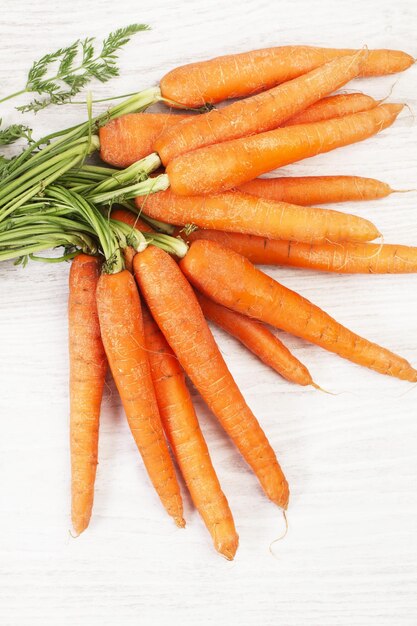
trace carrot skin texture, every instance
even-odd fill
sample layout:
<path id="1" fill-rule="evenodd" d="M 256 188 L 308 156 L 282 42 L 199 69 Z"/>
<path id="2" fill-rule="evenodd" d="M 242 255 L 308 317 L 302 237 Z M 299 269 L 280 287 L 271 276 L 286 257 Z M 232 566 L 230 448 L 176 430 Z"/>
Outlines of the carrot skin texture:
<path id="1" fill-rule="evenodd" d="M 210 320 L 235 337 L 262 361 L 287 380 L 303 386 L 312 385 L 313 381 L 308 369 L 292 354 L 284 344 L 263 325 L 256 321 L 220 305 L 201 294 L 196 293 L 199 303 L 206 318 Z"/>
<path id="2" fill-rule="evenodd" d="M 172 224 L 181 225 L 191 223 L 201 228 L 205 228 L 250 234 L 272 238 L 292 239 L 309 243 L 329 241 L 370 241 L 381 235 L 372 223 L 360 217 L 327 209 L 313 208 L 266 200 L 236 190 L 220 194 L 207 196 L 202 195 L 186 197 L 175 195 L 170 189 L 148 196 L 145 201 L 140 196 L 135 200 L 139 210 L 146 202 L 146 210 L 148 215 Z"/>
<path id="3" fill-rule="evenodd" d="M 207 103 L 216 103 L 230 98 L 243 97 L 268 89 L 306 73 L 335 58 L 355 53 L 355 49 L 343 49 L 321 48 L 309 46 L 285 46 L 255 50 L 243 53 L 222 56 L 206 61 L 189 64 L 176 68 L 165 75 L 160 82 L 162 94 L 168 99 L 189 107 L 200 107 Z M 402 51 L 380 49 L 370 51 L 361 69 L 361 76 L 372 76 L 385 75 L 403 71 L 413 65 L 415 59 Z"/>
<path id="4" fill-rule="evenodd" d="M 194 195 L 218 193 L 241 185 L 269 171 L 297 161 L 366 139 L 392 124 L 404 106 L 397 104 L 383 104 L 371 110 L 311 124 L 298 125 L 281 128 L 256 135 L 213 145 L 181 155 L 168 163 L 166 169 L 173 192 L 179 195 Z"/>
<path id="5" fill-rule="evenodd" d="M 337 94 L 332 96 L 324 97 L 307 108 L 284 122 L 281 126 L 289 126 L 307 123 L 312 123 L 329 119 L 341 117 L 358 112 L 370 110 L 376 107 L 380 103 L 373 98 L 363 93 L 351 93 L 347 94 Z"/>
<path id="6" fill-rule="evenodd" d="M 131 431 L 143 460 L 149 476 L 166 510 L 180 528 L 184 525 L 181 495 L 174 468 L 164 435 L 157 405 L 145 343 L 140 299 L 134 278 L 126 269 L 117 274 L 104 274 L 100 277 L 97 289 L 97 303 L 102 337 L 111 370 L 123 404 Z"/>
<path id="7" fill-rule="evenodd" d="M 181 272 L 177 264 L 167 253 L 156 247 L 149 246 L 146 250 L 136 255 L 134 261 L 135 276 L 154 318 L 187 374 L 201 394 L 206 403 L 216 416 L 258 478 L 267 496 L 275 503 L 283 508 L 287 507 L 289 495 L 288 485 L 274 453 L 257 420 L 247 405 L 227 367 L 208 326 L 191 286 Z"/>
<path id="8" fill-rule="evenodd" d="M 162 132 L 168 127 L 176 124 L 190 116 L 179 114 L 147 113 L 132 113 L 113 119 L 99 129 L 100 149 L 100 156 L 103 161 L 115 167 L 125 168 L 153 152 L 155 142 Z"/>
<path id="9" fill-rule="evenodd" d="M 277 265 L 290 266 L 329 272 L 350 274 L 357 273 L 394 274 L 417 273 L 417 247 L 391 244 L 353 243 L 343 242 L 335 244 L 307 244 L 285 240 L 273 240 L 255 236 L 236 233 L 227 233 L 219 231 L 199 229 L 188 235 L 179 232 L 186 242 L 192 242 L 200 239 L 216 242 L 247 258 L 252 263 L 258 265 Z"/>
<path id="10" fill-rule="evenodd" d="M 221 109 L 214 109 L 202 115 L 197 116 L 178 124 L 166 128 L 155 142 L 156 151 L 165 165 L 181 154 L 207 146 L 275 129 L 292 117 L 345 84 L 357 76 L 368 52 L 364 50 L 355 54 L 335 59 L 311 71 L 283 84 L 243 100 L 237 101 Z"/>
<path id="11" fill-rule="evenodd" d="M 111 213 L 111 218 L 122 222 L 129 225 L 138 230 L 145 232 L 152 232 L 151 227 L 136 214 L 126 209 L 118 208 L 120 209 L 113 209 Z"/>
<path id="12" fill-rule="evenodd" d="M 72 525 L 78 535 L 87 528 L 91 517 L 94 497 L 94 490 L 98 453 L 98 435 L 101 403 L 107 368 L 107 361 L 100 333 L 95 293 L 100 273 L 100 262 L 98 258 L 81 254 L 72 261 L 69 280 L 69 303 L 68 308 L 69 330 L 70 403 L 70 441 L 71 455 Z"/>
<path id="13" fill-rule="evenodd" d="M 238 539 L 231 511 L 212 464 L 206 442 L 200 428 L 189 391 L 186 385 L 184 373 L 177 359 L 147 309 L 144 307 L 143 314 L 146 346 L 148 353 L 154 387 L 163 426 L 193 501 L 213 539 L 216 550 L 230 560 L 234 558 L 238 545 Z"/>
<path id="14" fill-rule="evenodd" d="M 180 262 L 181 269 L 193 285 L 207 296 L 222 305 L 286 331 L 318 345 L 347 359 L 382 373 L 413 382 L 417 382 L 417 371 L 403 358 L 359 336 L 340 324 L 321 309 L 295 292 L 285 287 L 254 267 L 246 258 L 216 243 L 201 240 L 193 242 L 186 256 Z"/>
<path id="15" fill-rule="evenodd" d="M 353 176 L 312 176 L 308 177 L 291 177 L 257 178 L 240 186 L 239 191 L 274 201 L 288 202 L 302 206 L 313 206 L 323 204 L 350 201 L 359 201 L 372 200 L 386 197 L 393 192 L 389 185 L 376 179 Z"/>

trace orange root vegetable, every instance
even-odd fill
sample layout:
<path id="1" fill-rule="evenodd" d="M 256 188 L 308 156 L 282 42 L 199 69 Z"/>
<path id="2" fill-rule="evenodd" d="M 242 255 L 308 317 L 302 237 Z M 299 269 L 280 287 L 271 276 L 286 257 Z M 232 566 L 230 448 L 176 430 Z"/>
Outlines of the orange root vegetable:
<path id="1" fill-rule="evenodd" d="M 370 110 L 376 107 L 380 103 L 372 97 L 362 93 L 351 93 L 347 94 L 338 94 L 326 97 L 316 102 L 304 110 L 287 120 L 282 126 L 289 126 L 307 123 L 312 123 L 329 119 L 341 117 L 358 112 Z"/>
<path id="2" fill-rule="evenodd" d="M 131 431 L 150 478 L 166 510 L 180 527 L 184 526 L 182 503 L 180 491 L 173 464 L 164 435 L 152 381 L 150 367 L 146 350 L 140 300 L 133 276 L 126 269 L 116 274 L 101 274 L 97 289 L 97 303 L 102 337 L 111 370 L 123 404 Z"/>
<path id="3" fill-rule="evenodd" d="M 244 256 L 254 264 L 265 265 L 277 265 L 292 266 L 329 272 L 346 273 L 359 273 L 392 274 L 413 273 L 417 272 L 417 247 L 390 244 L 350 243 L 346 242 L 318 244 L 314 245 L 291 241 L 281 240 L 273 240 L 255 236 L 211 230 L 199 229 L 188 235 L 180 233 L 186 241 L 190 242 L 202 239 L 216 242 Z"/>
<path id="4" fill-rule="evenodd" d="M 363 140 L 390 126 L 404 107 L 399 104 L 383 104 L 371 110 L 311 124 L 291 126 L 202 148 L 182 155 L 172 160 L 166 169 L 173 192 L 179 195 L 193 195 L 217 193 L 236 187 L 264 173 L 291 163 L 347 145 Z"/>
<path id="5" fill-rule="evenodd" d="M 208 112 L 167 128 L 155 142 L 155 149 L 165 165 L 180 155 L 207 146 L 275 129 L 287 120 L 345 84 L 358 75 L 368 52 L 364 50 L 355 54 L 335 59 L 293 80 L 249 98 L 235 102 L 222 109 L 214 109 Z"/>
<path id="6" fill-rule="evenodd" d="M 381 235 L 371 222 L 360 217 L 327 209 L 305 207 L 279 202 L 274 202 L 236 191 L 210 196 L 178 196 L 168 190 L 148 196 L 145 201 L 147 215 L 177 225 L 192 224 L 204 228 L 257 235 L 273 239 L 288 239 L 310 243 L 328 241 L 370 241 Z M 139 209 L 142 205 L 143 198 L 139 197 L 135 200 Z"/>
<path id="7" fill-rule="evenodd" d="M 155 320 L 183 367 L 209 407 L 216 416 L 258 478 L 265 492 L 272 501 L 283 508 L 287 507 L 289 495 L 288 485 L 276 458 L 275 454 L 257 420 L 248 406 L 228 369 L 212 335 L 193 291 L 177 264 L 168 254 L 156 247 L 148 246 L 146 250 L 137 254 L 134 260 L 135 276 Z"/>
<path id="8" fill-rule="evenodd" d="M 389 196 L 393 191 L 389 185 L 376 179 L 353 176 L 312 176 L 310 177 L 294 177 L 258 178 L 243 184 L 239 189 L 243 192 L 274 201 L 280 201 L 307 206 L 350 201 L 361 201 L 378 199 Z"/>
<path id="9" fill-rule="evenodd" d="M 111 212 L 111 218 L 125 223 L 141 231 L 146 232 L 152 232 L 151 227 L 136 214 L 126 209 L 113 209 Z"/>
<path id="10" fill-rule="evenodd" d="M 218 304 L 198 292 L 197 297 L 205 317 L 236 338 L 262 361 L 287 380 L 303 386 L 314 385 L 311 375 L 308 370 L 288 349 L 285 345 L 262 324 L 244 315 L 237 313 Z"/>
<path id="11" fill-rule="evenodd" d="M 343 326 L 318 307 L 295 292 L 285 287 L 254 267 L 249 260 L 231 250 L 213 242 L 201 240 L 193 242 L 188 253 L 180 263 L 181 269 L 193 285 L 208 297 L 223 305 L 236 311 L 272 325 L 320 346 L 358 364 L 388 375 L 412 382 L 417 382 L 417 371 L 403 358 L 359 336 Z"/>
<path id="12" fill-rule="evenodd" d="M 243 53 L 220 56 L 207 61 L 192 63 L 176 68 L 165 75 L 160 82 L 162 94 L 165 98 L 189 107 L 200 107 L 208 103 L 216 103 L 231 98 L 242 97 L 271 88 L 278 84 L 291 80 L 314 69 L 335 58 L 355 53 L 354 49 L 337 49 L 306 46 L 284 46 L 255 50 Z M 402 51 L 380 49 L 370 51 L 361 69 L 361 76 L 372 76 L 385 75 L 403 71 L 410 67 L 414 62 L 414 58 Z"/>
<path id="13" fill-rule="evenodd" d="M 169 127 L 178 123 L 182 120 L 191 116 L 180 114 L 140 113 L 132 113 L 113 119 L 99 129 L 100 149 L 100 156 L 103 161 L 115 167 L 125 168 L 154 152 L 154 145 L 159 136 Z"/>
<path id="14" fill-rule="evenodd" d="M 232 515 L 226 498 L 222 490 L 210 457 L 206 442 L 200 429 L 189 391 L 186 385 L 184 373 L 177 359 L 147 309 L 143 309 L 145 339 L 156 396 L 163 426 L 193 501 L 213 539 L 216 550 L 230 560 L 234 558 L 238 545 L 238 539 Z"/>
<path id="15" fill-rule="evenodd" d="M 96 302 L 96 290 L 100 272 L 100 262 L 98 258 L 81 254 L 72 261 L 69 282 L 69 355 L 70 377 L 70 427 L 72 507 L 72 524 L 75 532 L 79 534 L 87 528 L 91 517 L 94 497 L 94 489 L 98 452 L 98 434 L 101 403 L 107 368 L 107 362 L 100 332 Z"/>

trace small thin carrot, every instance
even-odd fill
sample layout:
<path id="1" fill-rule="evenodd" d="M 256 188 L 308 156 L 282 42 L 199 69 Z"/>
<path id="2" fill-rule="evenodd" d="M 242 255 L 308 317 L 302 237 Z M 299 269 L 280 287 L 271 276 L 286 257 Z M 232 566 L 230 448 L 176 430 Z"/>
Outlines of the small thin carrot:
<path id="1" fill-rule="evenodd" d="M 126 168 L 154 151 L 154 145 L 156 140 L 167 127 L 177 124 L 182 120 L 190 117 L 189 115 L 156 113 L 132 113 L 113 119 L 99 129 L 100 149 L 100 156 L 103 161 L 115 167 Z"/>
<path id="2" fill-rule="evenodd" d="M 134 259 L 135 276 L 155 320 L 183 367 L 209 407 L 216 416 L 258 478 L 265 492 L 271 500 L 283 508 L 287 507 L 289 495 L 288 485 L 276 458 L 275 454 L 257 420 L 248 406 L 227 367 L 207 324 L 192 288 L 174 260 L 162 250 L 149 245 L 146 250 L 137 254 Z"/>
<path id="3" fill-rule="evenodd" d="M 202 148 L 182 155 L 172 160 L 166 169 L 173 192 L 179 195 L 192 195 L 216 193 L 236 187 L 264 173 L 291 163 L 347 145 L 363 140 L 390 126 L 404 107 L 399 104 L 383 104 L 371 110 L 315 123 L 291 126 Z"/>
<path id="4" fill-rule="evenodd" d="M 189 107 L 200 107 L 208 103 L 216 103 L 230 98 L 243 97 L 271 88 L 278 84 L 291 80 L 314 69 L 335 58 L 355 53 L 355 49 L 340 49 L 305 46 L 282 46 L 249 51 L 244 53 L 227 55 L 178 67 L 165 75 L 160 82 L 162 94 L 167 99 Z M 385 75 L 403 71 L 414 63 L 414 58 L 406 53 L 398 50 L 376 49 L 370 51 L 361 69 L 361 76 L 372 76 Z"/>
<path id="5" fill-rule="evenodd" d="M 238 545 L 238 539 L 232 515 L 226 498 L 222 490 L 210 457 L 206 442 L 200 428 L 191 397 L 186 384 L 184 373 L 176 357 L 147 309 L 143 308 L 145 339 L 155 392 L 163 426 L 193 501 L 213 539 L 216 550 L 230 560 L 234 558 Z"/>
<path id="6" fill-rule="evenodd" d="M 97 304 L 102 337 L 111 370 L 123 404 L 131 431 L 150 478 L 166 510 L 180 527 L 184 525 L 181 495 L 173 464 L 164 435 L 154 390 L 145 342 L 140 300 L 133 276 L 126 269 L 117 273 L 101 275 L 97 286 Z"/>
<path id="7" fill-rule="evenodd" d="M 202 239 L 216 242 L 244 256 L 254 264 L 265 265 L 284 265 L 329 272 L 346 273 L 394 274 L 417 273 L 417 247 L 391 244 L 353 243 L 344 242 L 338 243 L 310 244 L 285 240 L 275 240 L 237 233 L 226 233 L 221 231 L 198 229 L 188 235 L 179 233 L 185 240 L 190 242 Z"/>
<path id="8" fill-rule="evenodd" d="M 358 112 L 370 110 L 377 106 L 379 102 L 370 96 L 360 93 L 337 94 L 323 98 L 284 122 L 281 126 L 289 126 L 307 123 L 312 123 L 329 119 L 341 117 Z"/>
<path id="9" fill-rule="evenodd" d="M 236 311 L 272 325 L 316 344 L 349 360 L 384 374 L 417 383 L 417 371 L 403 358 L 359 336 L 343 326 L 318 307 L 297 293 L 285 287 L 253 266 L 248 259 L 214 242 L 198 240 L 192 243 L 187 255 L 180 262 L 181 269 L 193 285 L 208 297 L 223 305 Z"/>
<path id="10" fill-rule="evenodd" d="M 308 370 L 288 349 L 281 341 L 262 324 L 246 316 L 236 312 L 216 303 L 202 294 L 197 292 L 197 297 L 205 317 L 236 338 L 262 361 L 287 380 L 303 386 L 315 385 Z"/>
<path id="11" fill-rule="evenodd" d="M 94 497 L 94 490 L 98 453 L 98 434 L 102 396 L 107 368 L 107 362 L 103 344 L 101 339 L 95 295 L 100 272 L 100 262 L 98 258 L 81 254 L 72 261 L 69 280 L 69 304 L 68 308 L 69 330 L 70 401 L 70 439 L 71 455 L 72 525 L 78 535 L 87 528 L 91 517 Z"/>
<path id="12" fill-rule="evenodd" d="M 112 219 L 118 220 L 123 222 L 141 231 L 146 232 L 152 232 L 151 227 L 135 213 L 126 209 L 118 208 L 120 209 L 112 209 L 111 214 Z"/>
<path id="13" fill-rule="evenodd" d="M 380 236 L 376 227 L 369 221 L 357 216 L 327 209 L 304 207 L 281 202 L 270 201 L 237 191 L 232 191 L 220 194 L 207 196 L 177 196 L 169 190 L 148 196 L 145 201 L 147 214 L 154 218 L 178 225 L 193 224 L 201 228 L 205 228 L 258 235 L 274 239 L 280 238 L 315 243 L 327 241 L 370 241 Z M 141 196 L 135 199 L 138 208 L 142 207 L 144 201 Z"/>
<path id="14" fill-rule="evenodd" d="M 307 177 L 289 177 L 257 178 L 238 187 L 243 192 L 274 201 L 282 201 L 306 206 L 349 201 L 359 201 L 372 200 L 386 197 L 395 191 L 389 185 L 376 179 L 354 176 L 311 176 Z"/>
<path id="15" fill-rule="evenodd" d="M 334 59 L 310 72 L 276 87 L 246 99 L 235 102 L 221 109 L 214 109 L 202 115 L 194 116 L 190 119 L 166 128 L 155 142 L 155 150 L 165 165 L 180 155 L 207 146 L 275 129 L 292 117 L 317 101 L 339 88 L 358 75 L 369 51 L 364 50 L 354 54 Z"/>

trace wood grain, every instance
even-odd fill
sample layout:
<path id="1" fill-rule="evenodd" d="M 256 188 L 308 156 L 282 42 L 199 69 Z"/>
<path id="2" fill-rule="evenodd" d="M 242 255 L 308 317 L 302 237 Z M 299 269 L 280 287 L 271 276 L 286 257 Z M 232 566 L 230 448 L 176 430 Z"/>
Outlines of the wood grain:
<path id="1" fill-rule="evenodd" d="M 223 485 L 235 515 L 241 542 L 236 562 L 228 564 L 215 554 L 199 517 L 186 500 L 187 530 L 177 530 L 164 513 L 150 486 L 128 429 L 113 384 L 109 382 L 103 409 L 95 509 L 91 528 L 77 540 L 70 536 L 66 306 L 68 266 L 29 264 L 26 270 L 8 263 L 0 264 L 0 619 L 1 626 L 115 626 L 238 624 L 242 626 L 415 626 L 417 619 L 417 451 L 416 388 L 362 369 L 288 336 L 283 339 L 308 366 L 319 384 L 337 395 L 329 395 L 298 388 L 281 380 L 222 332 L 216 332 L 224 356 L 277 451 L 292 487 L 288 536 L 269 550 L 269 544 L 284 531 L 280 513 L 263 497 L 257 483 L 197 396 L 195 401 Z M 133 21 L 149 22 L 154 30 L 138 36 L 122 56 L 123 75 L 110 85 L 94 85 L 95 96 L 123 93 L 153 85 L 164 72 L 178 64 L 229 52 L 290 43 L 403 48 L 416 56 L 417 7 L 412 0 L 329 2 L 246 0 L 183 1 L 155 0 L 145 5 L 129 0 L 115 3 L 79 0 L 63 3 L 29 0 L 5 0 L 1 3 L 0 76 L 2 94 L 19 89 L 34 58 L 84 35 L 104 36 L 110 30 Z M 417 362 L 417 276 L 333 276 L 296 270 L 269 268 L 270 274 L 307 296 L 351 328 Z M 381 178 L 398 188 L 417 187 L 416 67 L 401 76 L 357 81 L 348 86 L 376 96 L 409 103 L 410 107 L 393 127 L 369 141 L 285 168 L 285 174 L 354 174 Z M 396 195 L 376 203 L 340 206 L 374 220 L 389 242 L 412 244 L 417 242 L 416 193 Z M 57 108 L 28 119 L 39 135 L 85 118 L 82 106 Z M 10 103 L 0 111 L 5 123 L 17 117 Z"/>

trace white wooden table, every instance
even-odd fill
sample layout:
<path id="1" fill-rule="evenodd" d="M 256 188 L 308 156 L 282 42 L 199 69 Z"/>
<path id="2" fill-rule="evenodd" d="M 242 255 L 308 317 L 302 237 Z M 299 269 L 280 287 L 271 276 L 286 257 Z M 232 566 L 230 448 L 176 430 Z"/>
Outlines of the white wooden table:
<path id="1" fill-rule="evenodd" d="M 258 484 L 198 397 L 194 397 L 216 467 L 233 509 L 240 536 L 240 547 L 235 563 L 224 562 L 213 549 L 208 535 L 184 492 L 188 527 L 185 531 L 175 529 L 151 490 L 111 381 L 104 400 L 94 516 L 89 530 L 77 540 L 69 534 L 68 375 L 66 312 L 68 265 L 31 264 L 25 269 L 4 262 L 0 267 L 0 625 L 5 626 L 123 626 L 235 624 L 241 626 L 415 626 L 417 619 L 417 389 L 411 385 L 369 372 L 294 338 L 284 337 L 289 346 L 308 366 L 319 384 L 337 395 L 301 389 L 284 382 L 223 333 L 215 331 L 227 362 L 275 447 L 292 487 L 288 536 L 269 550 L 270 543 L 284 531 L 282 516 L 262 495 Z M 167 0 L 110 2 L 77 0 L 65 3 L 29 0 L 1 0 L 0 73 L 1 93 L 13 92 L 23 84 L 26 69 L 37 56 L 86 35 L 102 36 L 114 28 L 135 21 L 148 22 L 154 30 L 137 36 L 122 55 L 122 76 L 108 86 L 94 87 L 94 94 L 107 95 L 128 92 L 154 84 L 163 73 L 178 64 L 229 52 L 285 43 L 403 48 L 416 56 L 417 9 L 413 0 L 323 2 L 267 0 L 171 2 Z M 339 276 L 268 267 L 270 274 L 308 297 L 356 331 L 397 351 L 417 364 L 417 276 Z M 416 67 L 401 76 L 355 82 L 349 86 L 382 98 L 392 89 L 391 99 L 410 104 L 394 126 L 369 141 L 286 168 L 285 174 L 354 174 L 377 177 L 399 188 L 417 187 Z M 374 220 L 390 242 L 417 244 L 416 192 L 373 203 L 340 207 Z M 86 112 L 76 105 L 40 113 L 33 123 L 38 135 L 83 119 Z M 12 102 L 0 111 L 6 122 L 11 120 Z"/>

